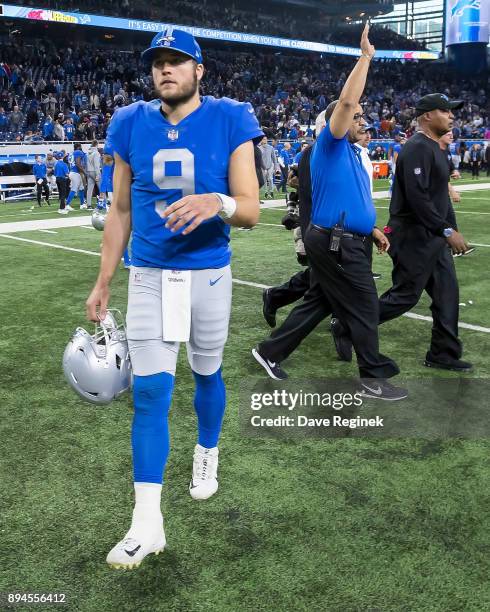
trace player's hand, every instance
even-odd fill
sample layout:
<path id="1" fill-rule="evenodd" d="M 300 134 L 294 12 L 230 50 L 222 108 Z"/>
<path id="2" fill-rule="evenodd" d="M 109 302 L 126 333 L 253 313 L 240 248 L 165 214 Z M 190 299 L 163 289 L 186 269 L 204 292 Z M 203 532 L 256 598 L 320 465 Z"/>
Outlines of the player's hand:
<path id="1" fill-rule="evenodd" d="M 469 247 L 461 233 L 455 230 L 450 237 L 447 237 L 446 239 L 452 250 L 454 254 L 464 253 Z"/>
<path id="2" fill-rule="evenodd" d="M 460 170 L 454 169 L 452 173 L 451 174 L 451 178 L 456 180 L 461 178 L 461 175 L 459 171 Z"/>
<path id="3" fill-rule="evenodd" d="M 189 224 L 181 234 L 187 235 L 197 228 L 202 222 L 215 216 L 220 212 L 222 205 L 220 201 L 216 195 L 212 193 L 200 194 L 190 195 L 183 198 L 174 203 L 163 212 L 162 218 L 167 220 L 165 227 L 169 228 L 171 232 L 175 232 L 182 228 L 184 225 Z"/>
<path id="4" fill-rule="evenodd" d="M 453 190 L 450 194 L 452 202 L 457 203 L 461 202 L 461 195 L 459 191 Z"/>
<path id="5" fill-rule="evenodd" d="M 86 315 L 88 320 L 96 322 L 104 319 L 106 315 L 110 296 L 110 290 L 108 285 L 96 283 L 89 297 L 86 302 Z"/>
<path id="6" fill-rule="evenodd" d="M 370 42 L 368 37 L 369 31 L 369 24 L 370 23 L 366 22 L 364 29 L 362 33 L 360 46 L 362 54 L 370 58 L 371 59 L 375 54 L 375 50 L 374 46 Z"/>
<path id="7" fill-rule="evenodd" d="M 388 239 L 384 233 L 377 228 L 373 228 L 372 236 L 377 247 L 379 255 L 388 251 L 390 247 L 390 243 Z"/>

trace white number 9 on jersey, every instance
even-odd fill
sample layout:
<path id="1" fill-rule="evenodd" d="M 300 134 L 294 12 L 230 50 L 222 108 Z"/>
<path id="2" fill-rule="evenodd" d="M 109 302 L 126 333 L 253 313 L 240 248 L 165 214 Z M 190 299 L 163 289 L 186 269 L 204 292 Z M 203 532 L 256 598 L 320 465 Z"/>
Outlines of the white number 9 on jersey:
<path id="1" fill-rule="evenodd" d="M 169 189 L 176 190 L 182 190 L 182 197 L 194 194 L 195 190 L 194 156 L 190 150 L 184 149 L 161 149 L 153 156 L 153 181 L 160 189 L 165 190 Z M 180 176 L 166 176 L 166 164 L 175 163 L 180 164 Z"/>

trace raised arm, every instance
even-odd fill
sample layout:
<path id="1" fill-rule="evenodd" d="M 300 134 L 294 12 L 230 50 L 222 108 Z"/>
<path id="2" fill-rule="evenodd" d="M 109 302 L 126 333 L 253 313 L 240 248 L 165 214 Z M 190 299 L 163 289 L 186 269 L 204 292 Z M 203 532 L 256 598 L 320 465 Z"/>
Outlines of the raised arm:
<path id="1" fill-rule="evenodd" d="M 334 111 L 330 120 L 330 131 L 335 138 L 343 138 L 349 129 L 364 89 L 371 59 L 375 55 L 375 50 L 368 37 L 369 29 L 367 22 L 362 33 L 360 48 L 362 53 L 354 68 L 345 83 Z"/>

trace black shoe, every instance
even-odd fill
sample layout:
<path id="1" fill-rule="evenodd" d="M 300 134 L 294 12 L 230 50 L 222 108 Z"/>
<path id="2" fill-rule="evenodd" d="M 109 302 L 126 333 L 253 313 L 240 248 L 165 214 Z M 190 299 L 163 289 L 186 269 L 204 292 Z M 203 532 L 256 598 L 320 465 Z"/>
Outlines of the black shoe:
<path id="1" fill-rule="evenodd" d="M 427 367 L 448 370 L 459 372 L 468 372 L 472 370 L 473 366 L 470 362 L 466 362 L 461 360 L 457 360 L 442 362 L 431 360 L 433 359 L 426 358 L 423 364 Z"/>
<path id="2" fill-rule="evenodd" d="M 352 362 L 352 342 L 341 323 L 338 319 L 332 317 L 330 327 L 333 339 L 339 360 L 347 362 Z"/>
<path id="3" fill-rule="evenodd" d="M 269 326 L 273 328 L 276 326 L 276 313 L 277 309 L 274 309 L 271 305 L 271 300 L 270 289 L 265 289 L 262 294 L 263 300 L 263 314 L 264 318 Z"/>
<path id="4" fill-rule="evenodd" d="M 288 378 L 287 373 L 281 368 L 279 363 L 272 362 L 265 357 L 261 355 L 258 348 L 254 348 L 252 351 L 252 354 L 257 361 L 266 371 L 271 378 L 277 380 L 284 380 Z"/>
<path id="5" fill-rule="evenodd" d="M 372 274 L 373 279 L 376 280 L 380 279 L 383 276 L 380 273 L 374 272 Z"/>
<path id="6" fill-rule="evenodd" d="M 361 392 L 364 397 L 366 397 L 388 401 L 395 401 L 407 398 L 409 393 L 406 389 L 399 387 L 393 385 L 384 379 L 371 378 L 373 379 L 365 379 L 361 380 Z"/>

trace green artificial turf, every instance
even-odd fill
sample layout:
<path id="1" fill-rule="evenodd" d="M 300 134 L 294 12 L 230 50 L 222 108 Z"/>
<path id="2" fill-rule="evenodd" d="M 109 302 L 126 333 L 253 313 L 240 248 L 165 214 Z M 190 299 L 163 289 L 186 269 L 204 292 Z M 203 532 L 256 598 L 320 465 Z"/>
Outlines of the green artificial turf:
<path id="1" fill-rule="evenodd" d="M 65 383 L 61 368 L 61 355 L 73 329 L 84 322 L 84 303 L 97 274 L 99 257 L 0 237 L 2 269 L 0 359 L 0 392 L 2 412 L 2 567 L 0 591 L 66 592 L 67 609 L 86 611 L 220 611 L 437 612 L 490 610 L 488 519 L 489 442 L 483 439 L 278 439 L 243 434 L 237 412 L 243 408 L 243 387 L 265 378 L 249 351 L 270 332 L 261 316 L 261 288 L 235 283 L 230 334 L 224 357 L 224 373 L 228 394 L 228 407 L 220 447 L 219 493 L 207 502 L 194 502 L 187 492 L 195 435 L 192 380 L 182 349 L 170 421 L 172 445 L 162 503 L 169 546 L 161 556 L 147 558 L 138 570 L 123 573 L 106 567 L 105 554 L 128 529 L 132 504 L 130 433 L 132 407 L 127 396 L 105 407 L 95 407 L 80 400 Z M 262 210 L 260 225 L 251 231 L 232 230 L 234 279 L 265 285 L 282 283 L 299 268 L 294 257 L 291 233 L 278 226 L 284 211 Z M 380 327 L 381 349 L 397 361 L 406 379 L 459 378 L 454 374 L 431 371 L 421 366 L 430 337 L 431 323 L 403 317 Z M 473 255 L 455 260 L 460 283 L 462 322 L 490 328 L 490 247 L 478 247 Z M 293 381 L 356 375 L 355 365 L 338 363 L 325 321 L 283 365 Z M 468 241 L 489 245 L 490 190 L 463 193 L 458 222 Z M 101 233 L 81 227 L 55 229 L 55 235 L 33 230 L 12 236 L 98 253 Z M 472 377 L 490 379 L 489 333 L 460 329 L 466 357 L 476 365 Z M 0 205 L 0 222 L 59 216 L 51 213 L 18 215 L 22 203 Z M 125 311 L 127 272 L 121 267 L 113 283 L 111 304 Z M 378 286 L 381 293 L 390 285 L 389 256 L 374 256 L 374 268 L 383 274 Z M 388 200 L 378 201 L 378 226 L 386 222 Z M 413 312 L 430 315 L 425 296 Z M 404 410 L 400 402 L 391 409 Z"/>

